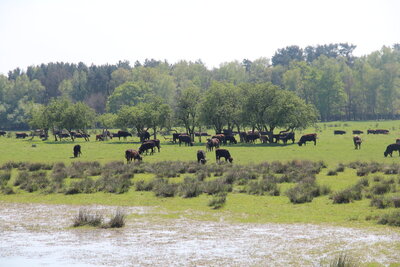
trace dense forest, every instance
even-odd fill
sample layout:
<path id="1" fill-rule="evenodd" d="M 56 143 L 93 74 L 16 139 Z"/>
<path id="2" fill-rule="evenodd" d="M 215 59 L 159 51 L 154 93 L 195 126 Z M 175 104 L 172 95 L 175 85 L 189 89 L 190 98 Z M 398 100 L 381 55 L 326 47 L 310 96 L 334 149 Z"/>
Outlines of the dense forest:
<path id="1" fill-rule="evenodd" d="M 255 110 L 255 104 L 249 100 L 249 96 L 266 100 L 264 104 L 277 103 L 272 97 L 258 95 L 259 93 L 272 94 L 280 94 L 279 102 L 283 107 L 287 99 L 306 109 L 314 106 L 321 121 L 340 120 L 393 119 L 400 116 L 399 94 L 400 90 L 400 44 L 396 44 L 391 47 L 384 46 L 381 50 L 361 57 L 352 56 L 356 45 L 342 43 L 305 47 L 291 46 L 277 50 L 271 59 L 263 58 L 222 63 L 218 68 L 208 69 L 201 60 L 194 62 L 181 61 L 174 64 L 153 59 L 137 62 L 133 66 L 127 61 L 121 61 L 114 65 L 94 65 L 88 66 L 83 63 L 76 64 L 59 62 L 30 66 L 25 70 L 17 69 L 9 71 L 8 76 L 0 75 L 0 128 L 7 130 L 14 129 L 29 129 L 28 120 L 32 115 L 31 111 L 50 104 L 55 99 L 69 99 L 71 103 L 83 102 L 98 114 L 128 112 L 128 108 L 138 108 L 149 99 L 153 98 L 153 109 L 168 108 L 172 111 L 172 124 L 190 127 L 190 113 L 185 105 L 185 97 L 195 103 L 203 102 L 203 111 L 209 109 L 211 113 L 199 112 L 199 117 L 205 120 L 214 120 L 205 116 L 213 116 L 213 106 L 223 105 L 216 102 L 214 96 L 224 92 L 220 99 L 231 99 L 224 112 L 237 115 L 236 119 L 226 119 L 221 127 L 231 123 L 230 128 L 237 124 L 238 116 L 242 116 L 244 112 L 247 119 L 261 110 Z M 182 108 L 189 112 L 187 118 L 180 117 Z M 238 108 L 245 108 L 247 102 L 247 109 L 239 115 Z M 302 102 L 292 98 L 296 95 Z M 269 117 L 269 126 L 274 125 Z M 264 89 L 256 89 L 264 84 Z M 255 127 L 256 122 L 249 126 Z M 215 124 L 216 129 L 221 126 Z"/>

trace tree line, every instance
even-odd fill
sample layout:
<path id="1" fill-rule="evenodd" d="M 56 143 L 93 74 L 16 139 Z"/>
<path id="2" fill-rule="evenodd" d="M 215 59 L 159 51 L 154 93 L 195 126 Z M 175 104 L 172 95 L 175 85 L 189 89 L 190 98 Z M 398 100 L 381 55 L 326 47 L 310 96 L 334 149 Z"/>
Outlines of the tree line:
<path id="1" fill-rule="evenodd" d="M 72 103 L 83 103 L 94 110 L 97 114 L 118 113 L 126 106 L 131 107 L 146 106 L 157 97 L 174 112 L 179 106 L 178 99 L 191 91 L 200 93 L 202 99 L 212 92 L 216 95 L 215 87 L 228 91 L 225 95 L 225 100 L 235 97 L 241 101 L 241 109 L 247 100 L 240 98 L 240 93 L 244 98 L 259 87 L 274 87 L 279 94 L 300 98 L 305 104 L 315 106 L 320 120 L 325 121 L 342 119 L 347 120 L 388 119 L 399 118 L 399 105 L 398 96 L 400 84 L 400 45 L 396 44 L 391 47 L 385 46 L 380 50 L 361 57 L 352 56 L 355 46 L 344 43 L 305 47 L 290 46 L 277 50 L 271 59 L 261 58 L 251 61 L 247 59 L 223 63 L 218 68 L 208 69 L 201 60 L 195 62 L 181 61 L 174 64 L 152 59 L 141 62 L 136 61 L 132 67 L 129 61 L 121 61 L 113 65 L 94 65 L 88 66 L 83 63 L 75 64 L 59 62 L 31 66 L 25 71 L 18 68 L 9 72 L 7 76 L 0 74 L 0 123 L 2 129 L 26 129 L 31 112 L 41 105 L 47 106 L 55 99 L 67 99 Z M 275 123 L 263 124 L 254 118 L 259 110 L 253 110 L 248 116 L 258 128 L 273 128 Z M 227 127 L 240 125 L 236 120 L 224 119 Z M 185 124 L 177 113 L 173 112 L 173 118 Z M 220 115 L 225 117 L 224 111 L 218 110 Z M 220 128 L 221 122 L 212 127 Z M 241 113 L 235 109 L 236 117 Z"/>

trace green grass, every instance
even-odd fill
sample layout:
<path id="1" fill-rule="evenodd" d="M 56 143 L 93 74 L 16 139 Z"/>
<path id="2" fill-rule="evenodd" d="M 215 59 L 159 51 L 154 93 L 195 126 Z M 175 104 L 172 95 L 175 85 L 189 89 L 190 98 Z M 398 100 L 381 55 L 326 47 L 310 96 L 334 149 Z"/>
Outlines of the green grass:
<path id="1" fill-rule="evenodd" d="M 333 204 L 329 196 L 316 197 L 311 203 L 291 204 L 284 192 L 294 184 L 278 184 L 281 191 L 281 196 L 256 196 L 236 192 L 228 193 L 225 205 L 216 211 L 209 207 L 208 203 L 212 197 L 204 194 L 194 198 L 183 198 L 176 196 L 172 198 L 156 198 L 153 192 L 136 192 L 133 185 L 127 193 L 119 194 L 98 193 L 69 195 L 59 194 L 28 193 L 14 187 L 16 194 L 8 195 L 0 194 L 0 201 L 15 202 L 65 204 L 77 205 L 98 204 L 124 206 L 152 206 L 159 210 L 167 211 L 168 216 L 184 216 L 204 220 L 219 220 L 222 216 L 227 220 L 242 222 L 310 223 L 319 223 L 349 226 L 360 226 L 389 227 L 387 226 L 377 226 L 375 218 L 394 209 L 392 208 L 381 210 L 369 206 L 371 200 L 365 199 L 347 204 Z M 400 136 L 400 121 L 392 121 L 370 122 L 340 122 L 320 123 L 318 129 L 312 128 L 296 133 L 296 141 L 300 138 L 301 134 L 317 132 L 319 136 L 316 147 L 311 143 L 301 147 L 296 144 L 283 145 L 279 144 L 241 144 L 228 146 L 235 164 L 246 165 L 252 163 L 279 161 L 286 161 L 296 159 L 318 161 L 324 161 L 328 167 L 317 174 L 317 184 L 329 186 L 334 191 L 341 190 L 354 185 L 361 178 L 356 176 L 356 171 L 347 167 L 345 171 L 329 177 L 326 172 L 336 168 L 339 163 L 347 163 L 355 161 L 375 161 L 386 164 L 399 163 L 399 157 L 396 151 L 393 157 L 384 158 L 383 152 L 388 144 L 394 143 L 396 138 Z M 98 161 L 103 164 L 112 161 L 125 161 L 124 151 L 130 148 L 137 149 L 139 145 L 137 136 L 126 141 L 115 139 L 105 142 L 96 142 L 93 137 L 90 142 L 79 140 L 75 142 L 60 142 L 33 140 L 18 140 L 14 138 L 0 137 L 0 145 L 2 149 L 0 156 L 0 164 L 10 161 L 49 162 L 63 162 L 68 165 L 75 161 Z M 159 136 L 162 143 L 161 153 L 156 153 L 151 156 L 144 156 L 144 162 L 175 161 L 195 161 L 197 149 L 205 149 L 204 141 L 200 144 L 196 141 L 195 146 L 187 147 L 169 143 Z M 362 136 L 363 142 L 361 150 L 355 150 L 351 132 L 354 128 L 365 132 Z M 390 129 L 390 135 L 366 135 L 368 128 Z M 82 146 L 82 156 L 77 159 L 72 158 L 72 148 L 76 143 Z M 153 174 L 135 174 L 133 181 L 144 180 L 148 181 L 154 178 Z M 215 152 L 207 152 L 208 164 L 215 161 Z M 187 174 L 183 174 L 179 177 L 169 178 L 171 182 L 180 183 Z M 347 134 L 340 136 L 333 136 L 333 130 L 346 130 Z M 10 183 L 15 180 L 16 170 L 12 170 L 12 176 Z M 65 182 L 70 183 L 72 179 L 67 178 Z"/>

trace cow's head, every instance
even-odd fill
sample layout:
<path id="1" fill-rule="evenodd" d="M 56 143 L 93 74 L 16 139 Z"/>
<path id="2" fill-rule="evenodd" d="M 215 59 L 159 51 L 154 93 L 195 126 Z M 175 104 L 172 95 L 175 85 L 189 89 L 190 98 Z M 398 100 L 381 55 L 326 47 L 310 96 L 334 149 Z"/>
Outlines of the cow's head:
<path id="1" fill-rule="evenodd" d="M 385 158 L 386 156 L 387 158 L 388 153 L 386 150 L 384 153 Z"/>
<path id="2" fill-rule="evenodd" d="M 231 164 L 233 162 L 233 158 L 231 157 L 228 159 Z"/>

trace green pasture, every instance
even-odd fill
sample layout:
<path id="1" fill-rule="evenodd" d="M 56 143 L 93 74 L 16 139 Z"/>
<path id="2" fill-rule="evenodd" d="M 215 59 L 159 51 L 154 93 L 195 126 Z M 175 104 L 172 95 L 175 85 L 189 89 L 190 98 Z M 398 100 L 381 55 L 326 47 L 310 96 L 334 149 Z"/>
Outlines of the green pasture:
<path id="1" fill-rule="evenodd" d="M 379 209 L 370 206 L 370 199 L 364 199 L 347 204 L 333 204 L 328 195 L 314 198 L 311 203 L 299 204 L 292 204 L 284 192 L 294 184 L 279 184 L 281 196 L 257 196 L 241 193 L 236 188 L 228 194 L 225 206 L 218 210 L 211 209 L 207 204 L 211 197 L 205 194 L 192 198 L 184 198 L 177 196 L 170 198 L 158 198 L 151 192 L 137 192 L 133 187 L 126 193 L 118 194 L 101 193 L 68 195 L 60 194 L 28 193 L 18 189 L 14 195 L 0 195 L 0 201 L 13 202 L 26 202 L 80 205 L 95 204 L 129 206 L 155 206 L 155 212 L 152 216 L 186 217 L 204 220 L 223 220 L 238 222 L 252 222 L 263 223 L 267 222 L 288 223 L 319 223 L 361 227 L 389 227 L 377 225 L 375 220 L 382 214 L 395 210 L 395 208 Z M 344 172 L 334 176 L 327 176 L 328 171 L 335 168 L 340 163 L 346 164 L 356 161 L 366 162 L 375 161 L 382 163 L 400 163 L 400 156 L 395 152 L 393 158 L 384 158 L 383 153 L 387 145 L 395 142 L 396 137 L 400 137 L 400 121 L 339 122 L 319 123 L 318 127 L 296 132 L 296 141 L 302 134 L 318 132 L 318 139 L 316 147 L 311 143 L 301 147 L 296 144 L 241 144 L 227 146 L 234 159 L 233 164 L 243 165 L 268 161 L 287 161 L 296 159 L 318 161 L 323 161 L 327 166 L 317 177 L 317 184 L 326 185 L 335 191 L 350 187 L 360 179 L 354 169 L 346 168 Z M 55 142 L 51 139 L 43 142 L 37 138 L 31 140 L 0 137 L 0 165 L 9 161 L 50 162 L 63 162 L 69 164 L 74 161 L 98 161 L 103 164 L 112 161 L 125 161 L 124 150 L 131 148 L 136 149 L 140 146 L 137 137 L 129 138 L 125 141 L 116 139 L 103 142 L 94 141 L 92 136 L 90 143 L 83 140 Z M 194 147 L 179 146 L 159 136 L 162 143 L 161 153 L 144 156 L 144 162 L 173 161 L 196 161 L 196 150 L 201 149 L 205 150 L 204 138 L 201 144 L 197 139 Z M 364 131 L 361 150 L 355 150 L 351 132 L 356 129 Z M 390 135 L 367 135 L 367 129 L 390 129 Z M 83 155 L 77 159 L 72 158 L 72 149 L 75 144 L 81 144 Z M 152 179 L 152 174 L 136 174 L 133 180 Z M 215 162 L 215 153 L 207 152 L 208 162 Z M 332 134 L 334 130 L 346 130 L 347 134 L 340 136 Z M 400 179 L 396 184 L 400 191 Z M 183 177 L 172 178 L 181 181 Z M 398 177 L 391 175 L 397 181 Z"/>
<path id="2" fill-rule="evenodd" d="M 319 123 L 317 128 L 310 128 L 300 132 L 296 131 L 296 143 L 302 134 L 317 132 L 318 138 L 316 147 L 310 142 L 305 146 L 299 147 L 297 143 L 285 145 L 281 144 L 261 144 L 258 140 L 257 144 L 241 144 L 227 146 L 231 153 L 235 163 L 240 164 L 257 163 L 265 161 L 285 161 L 295 159 L 306 159 L 316 161 L 322 160 L 329 166 L 342 162 L 360 161 L 399 162 L 399 157 L 395 151 L 393 158 L 384 158 L 383 153 L 387 145 L 395 142 L 396 138 L 400 137 L 400 121 L 370 121 L 366 122 L 339 122 Z M 0 145 L 2 153 L 0 153 L 0 164 L 8 161 L 57 162 L 61 161 L 67 163 L 78 160 L 106 162 L 118 160 L 124 160 L 124 151 L 131 148 L 136 150 L 140 146 L 138 137 L 130 137 L 126 140 L 115 138 L 109 141 L 102 142 L 96 141 L 92 134 L 91 142 L 86 142 L 82 139 L 78 139 L 74 142 L 70 141 L 55 142 L 52 137 L 47 141 L 42 141 L 36 137 L 32 140 L 26 139 L 16 139 L 13 133 L 11 138 L 0 137 Z M 202 143 L 196 138 L 194 147 L 187 147 L 172 143 L 159 135 L 161 143 L 161 153 L 157 153 L 144 157 L 144 161 L 151 162 L 170 160 L 176 160 L 185 161 L 196 160 L 196 150 L 201 149 L 205 150 L 205 137 L 202 137 Z M 354 150 L 352 130 L 363 130 L 364 132 L 361 136 L 363 141 L 361 150 Z M 365 131 L 370 128 L 390 129 L 390 135 L 368 135 Z M 78 159 L 72 158 L 72 149 L 75 144 L 81 144 L 83 155 Z M 348 132 L 344 135 L 333 135 L 333 130 L 344 130 Z M 215 161 L 215 154 L 208 151 L 207 156 L 209 161 Z M 211 129 L 207 132 L 212 134 Z"/>

